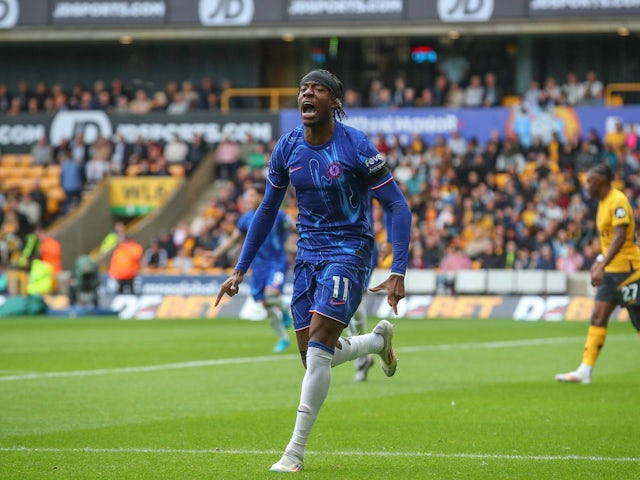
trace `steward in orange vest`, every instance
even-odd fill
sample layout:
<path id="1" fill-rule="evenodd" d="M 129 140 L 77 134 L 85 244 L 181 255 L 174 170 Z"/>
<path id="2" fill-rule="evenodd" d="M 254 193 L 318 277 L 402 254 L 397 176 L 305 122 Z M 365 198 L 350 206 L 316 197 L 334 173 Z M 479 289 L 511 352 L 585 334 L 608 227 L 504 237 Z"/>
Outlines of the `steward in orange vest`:
<path id="1" fill-rule="evenodd" d="M 118 293 L 124 294 L 125 293 L 133 294 L 133 281 L 140 269 L 140 263 L 144 252 L 142 246 L 132 239 L 126 237 L 114 250 L 111 257 L 109 272 L 110 277 L 114 279 L 118 282 Z"/>

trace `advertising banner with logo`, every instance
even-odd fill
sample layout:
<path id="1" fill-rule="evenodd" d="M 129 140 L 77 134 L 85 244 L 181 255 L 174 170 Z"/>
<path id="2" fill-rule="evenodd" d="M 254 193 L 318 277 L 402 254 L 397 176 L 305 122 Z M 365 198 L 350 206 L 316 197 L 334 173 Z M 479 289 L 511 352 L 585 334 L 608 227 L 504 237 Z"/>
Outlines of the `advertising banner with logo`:
<path id="1" fill-rule="evenodd" d="M 518 19 L 525 16 L 527 0 L 513 0 L 509 1 L 487 0 L 407 0 L 406 18 L 415 19 L 440 20 L 444 22 L 487 22 L 493 19 L 510 18 Z"/>
<path id="2" fill-rule="evenodd" d="M 170 194 L 178 187 L 182 179 L 178 177 L 115 177 L 110 180 L 110 205 L 112 213 L 117 216 L 130 217 L 144 215 L 149 213 L 159 206 L 165 203 Z"/>
<path id="3" fill-rule="evenodd" d="M 489 140 L 492 131 L 497 129 L 502 133 L 514 133 L 518 135 L 525 146 L 529 145 L 533 136 L 538 135 L 545 140 L 550 140 L 552 133 L 557 132 L 562 140 L 569 138 L 577 131 L 583 135 L 593 128 L 601 137 L 613 129 L 616 120 L 621 120 L 624 124 L 637 123 L 640 116 L 640 107 L 624 107 L 610 108 L 586 107 L 582 108 L 558 107 L 550 110 L 540 110 L 524 111 L 518 108 L 468 109 L 423 108 L 409 108 L 396 110 L 382 109 L 348 109 L 346 123 L 373 135 L 400 136 L 401 141 L 409 139 L 412 134 L 418 133 L 428 142 L 432 143 L 438 135 L 449 136 L 454 130 L 459 130 L 462 135 L 468 138 L 473 136 L 482 142 Z M 283 110 L 281 114 L 280 123 L 281 133 L 289 131 L 301 123 L 298 110 Z"/>
<path id="4" fill-rule="evenodd" d="M 39 114 L 0 117 L 0 150 L 4 152 L 21 153 L 28 152 L 33 144 L 43 136 L 47 137 L 52 145 L 58 144 L 63 137 L 69 139 L 78 134 L 83 134 L 86 144 L 92 144 L 101 136 L 112 139 L 115 134 L 122 134 L 127 142 L 132 143 L 139 136 L 156 141 L 166 142 L 176 134 L 189 143 L 197 132 L 203 134 L 205 142 L 209 144 L 217 143 L 225 136 L 238 141 L 244 140 L 249 132 L 257 141 L 268 142 L 278 133 L 278 115 L 267 112 L 248 111 L 223 115 L 204 112 L 195 112 L 179 116 L 162 114 L 151 114 L 143 116 L 127 115 L 109 115 L 102 111 L 62 111 L 54 116 Z"/>
<path id="5" fill-rule="evenodd" d="M 141 275 L 136 278 L 134 288 L 136 295 L 114 295 L 115 287 L 106 275 L 102 275 L 99 297 L 107 302 L 103 307 L 118 312 L 120 317 L 125 319 L 180 318 L 238 318 L 246 320 L 262 320 L 267 315 L 261 305 L 254 302 L 250 293 L 250 276 L 241 284 L 239 294 L 231 298 L 225 296 L 220 307 L 213 307 L 215 297 L 222 283 L 228 278 L 224 275 Z M 593 298 L 586 296 L 553 295 L 549 296 L 529 295 L 524 296 L 478 295 L 441 296 L 409 294 L 398 306 L 399 317 L 417 319 L 444 318 L 510 319 L 521 321 L 589 321 L 593 307 Z M 373 317 L 388 318 L 393 315 L 384 295 L 367 295 L 367 309 Z M 627 309 L 615 309 L 612 320 L 624 322 L 628 321 Z M 284 287 L 284 299 L 289 302 L 292 292 L 292 279 L 287 277 Z"/>
<path id="6" fill-rule="evenodd" d="M 398 306 L 398 317 L 417 320 L 444 319 L 500 319 L 531 322 L 536 321 L 557 322 L 561 321 L 588 322 L 595 301 L 591 297 L 570 296 L 448 296 L 408 295 Z M 218 307 L 214 306 L 216 290 L 202 292 L 129 295 L 109 295 L 98 313 L 87 311 L 86 315 L 104 315 L 111 311 L 122 319 L 132 320 L 197 319 L 236 318 L 243 320 L 258 321 L 266 319 L 266 312 L 260 303 L 256 303 L 247 291 L 230 298 L 226 296 Z M 366 302 L 370 315 L 380 318 L 391 318 L 392 313 L 384 295 L 367 295 Z M 69 316 L 69 298 L 65 295 L 48 295 L 43 298 L 53 314 Z M 611 316 L 611 322 L 629 323 L 627 309 L 616 309 Z M 0 306 L 8 297 L 0 295 Z M 291 296 L 285 295 L 284 300 L 288 302 Z"/>
<path id="7" fill-rule="evenodd" d="M 552 18 L 591 16 L 589 17 L 622 15 L 627 16 L 638 16 L 640 11 L 640 0 L 527 0 L 528 6 L 527 16 L 532 17 L 547 17 Z"/>
<path id="8" fill-rule="evenodd" d="M 286 0 L 286 20 L 303 22 L 312 21 L 330 21 L 395 20 L 404 19 L 404 0 Z"/>
<path id="9" fill-rule="evenodd" d="M 110 24 L 124 25 L 129 24 L 161 24 L 166 22 L 168 7 L 168 0 L 131 0 L 127 1 L 87 0 L 51 0 L 50 5 L 51 23 L 56 25 L 91 24 L 105 25 Z"/>
<path id="10" fill-rule="evenodd" d="M 640 0 L 514 0 L 508 1 L 486 0 L 0 0 L 0 30 L 44 25 L 128 26 L 191 25 L 205 27 L 245 27 L 251 25 L 283 23 L 308 24 L 313 22 L 408 21 L 424 20 L 448 22 L 488 22 L 498 19 L 524 20 L 529 17 L 557 18 L 638 15 Z"/>

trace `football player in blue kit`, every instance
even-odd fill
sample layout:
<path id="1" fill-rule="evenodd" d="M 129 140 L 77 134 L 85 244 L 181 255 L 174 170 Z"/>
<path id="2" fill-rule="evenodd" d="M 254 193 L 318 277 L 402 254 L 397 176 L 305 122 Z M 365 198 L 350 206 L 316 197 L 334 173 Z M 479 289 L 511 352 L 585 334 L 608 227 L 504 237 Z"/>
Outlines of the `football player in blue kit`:
<path id="1" fill-rule="evenodd" d="M 273 349 L 276 354 L 284 351 L 290 346 L 290 339 L 287 330 L 291 325 L 291 318 L 288 312 L 289 308 L 282 299 L 282 292 L 285 278 L 289 265 L 286 243 L 290 233 L 294 229 L 293 220 L 281 209 L 277 215 L 273 228 L 268 233 L 251 266 L 252 270 L 251 281 L 251 292 L 255 302 L 261 302 L 265 308 L 270 325 L 278 338 L 277 342 Z M 244 241 L 255 212 L 263 198 L 265 190 L 263 184 L 255 184 L 244 190 L 243 199 L 246 203 L 247 211 L 239 218 L 236 228 L 229 237 L 209 254 L 214 260 Z"/>
<path id="2" fill-rule="evenodd" d="M 341 338 L 341 334 L 359 305 L 369 277 L 374 239 L 368 214 L 370 192 L 391 217 L 393 249 L 393 259 L 390 276 L 369 291 L 385 291 L 388 303 L 396 314 L 398 303 L 405 295 L 404 275 L 407 267 L 411 217 L 408 205 L 385 162 L 365 133 L 342 123 L 345 113 L 342 107 L 343 85 L 336 76 L 325 70 L 313 70 L 301 79 L 297 102 L 303 123 L 280 138 L 273 151 L 269 166 L 265 197 L 256 212 L 243 245 L 234 273 L 222 284 L 216 300 L 216 306 L 225 294 L 233 296 L 274 221 L 289 184 L 295 188 L 299 211 L 297 223 L 299 236 L 294 271 L 294 283 L 291 307 L 298 345 L 306 371 L 302 383 L 300 399 L 293 433 L 280 460 L 270 468 L 277 472 L 295 472 L 303 469 L 305 451 L 312 428 L 329 389 L 332 367 L 368 354 L 378 354 L 383 372 L 390 377 L 396 372 L 397 360 L 392 344 L 394 326 L 386 320 L 380 320 L 371 333 Z"/>

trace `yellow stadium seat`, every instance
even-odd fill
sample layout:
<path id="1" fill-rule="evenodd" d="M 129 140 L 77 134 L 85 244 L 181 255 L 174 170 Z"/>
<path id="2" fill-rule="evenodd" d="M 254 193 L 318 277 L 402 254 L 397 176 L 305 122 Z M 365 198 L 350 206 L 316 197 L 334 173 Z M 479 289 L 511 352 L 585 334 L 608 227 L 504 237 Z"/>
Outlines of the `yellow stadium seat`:
<path id="1" fill-rule="evenodd" d="M 21 178 L 11 177 L 9 178 L 4 179 L 3 184 L 3 190 L 12 190 L 21 188 Z"/>
<path id="2" fill-rule="evenodd" d="M 2 155 L 1 160 L 3 165 L 8 166 L 14 166 L 18 164 L 20 158 L 19 154 L 7 153 L 6 153 Z"/>
<path id="3" fill-rule="evenodd" d="M 18 160 L 18 163 L 23 166 L 31 166 L 33 163 L 33 156 L 30 154 L 21 154 Z"/>
<path id="4" fill-rule="evenodd" d="M 19 185 L 22 192 L 23 193 L 27 193 L 31 192 L 34 188 L 36 179 L 32 178 L 21 178 L 19 181 Z"/>
<path id="5" fill-rule="evenodd" d="M 29 165 L 26 170 L 26 175 L 32 178 L 40 178 L 44 176 L 45 171 L 43 166 L 41 165 Z"/>
<path id="6" fill-rule="evenodd" d="M 24 178 L 28 177 L 28 171 L 29 167 L 25 167 L 19 164 L 16 165 L 12 167 L 11 168 L 11 172 L 10 176 L 14 178 Z"/>
<path id="7" fill-rule="evenodd" d="M 47 190 L 60 186 L 60 181 L 59 177 L 57 177 L 51 176 L 41 177 L 40 182 L 41 186 L 43 190 Z"/>
<path id="8" fill-rule="evenodd" d="M 52 164 L 47 166 L 45 171 L 47 176 L 51 177 L 52 176 L 59 177 L 61 169 L 62 168 L 58 165 L 56 164 Z"/>
<path id="9" fill-rule="evenodd" d="M 12 173 L 12 167 L 3 165 L 0 165 L 0 179 L 4 179 L 10 177 Z"/>

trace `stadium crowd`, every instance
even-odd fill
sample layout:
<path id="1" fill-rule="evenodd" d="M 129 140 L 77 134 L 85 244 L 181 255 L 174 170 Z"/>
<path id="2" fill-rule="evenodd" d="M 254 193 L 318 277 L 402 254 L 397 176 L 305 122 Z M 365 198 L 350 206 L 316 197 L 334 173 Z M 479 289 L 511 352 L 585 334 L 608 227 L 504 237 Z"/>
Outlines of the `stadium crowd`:
<path id="1" fill-rule="evenodd" d="M 234 86 L 228 78 L 217 83 L 208 76 L 197 82 L 190 80 L 177 81 L 172 79 L 161 89 L 145 87 L 142 83 L 126 82 L 117 78 L 108 83 L 97 78 L 90 87 L 78 82 L 68 89 L 61 83 L 48 84 L 40 81 L 33 85 L 22 79 L 14 87 L 0 82 L 0 115 L 16 115 L 28 113 L 55 113 L 62 110 L 102 110 L 109 113 L 143 115 L 150 113 L 184 114 L 191 111 L 219 110 L 222 93 Z M 504 103 L 505 95 L 495 72 L 472 72 L 465 66 L 462 70 L 443 68 L 433 81 L 426 84 L 409 84 L 403 75 L 398 75 L 390 86 L 377 78 L 363 88 L 353 85 L 345 89 L 344 102 L 345 107 L 364 107 L 387 108 L 420 107 L 475 108 L 499 106 Z M 551 75 L 542 81 L 533 78 L 528 89 L 519 96 L 527 104 L 561 105 L 603 105 L 604 86 L 594 71 L 590 69 L 581 80 L 575 72 L 567 72 L 565 80 L 561 82 Z M 231 108 L 256 107 L 256 103 L 245 98 L 231 97 L 230 104 Z"/>
<path id="2" fill-rule="evenodd" d="M 595 132 L 560 145 L 557 138 L 546 146 L 535 140 L 529 148 L 519 145 L 516 138 L 505 138 L 496 131 L 492 139 L 482 146 L 476 139 L 454 134 L 449 138 L 441 137 L 429 146 L 418 135 L 403 145 L 398 137 L 389 142 L 380 136 L 373 137 L 384 154 L 411 207 L 413 218 L 410 268 L 434 268 L 444 272 L 468 268 L 555 269 L 568 273 L 588 270 L 599 250 L 593 219 L 595 203 L 588 198 L 584 189 L 586 169 L 605 160 L 616 172 L 616 184 L 633 200 L 640 195 L 640 163 L 637 134 L 634 129 L 621 126 L 602 140 Z M 216 192 L 191 222 L 182 221 L 163 234 L 152 247 L 161 266 L 174 271 L 178 262 L 180 271 L 205 271 L 212 267 L 227 268 L 233 265 L 235 251 L 212 262 L 207 254 L 231 234 L 243 209 L 242 194 L 253 182 L 264 182 L 271 145 L 250 141 L 241 145 L 228 139 L 213 150 L 218 159 L 221 150 L 233 150 L 233 156 L 226 152 L 226 158 L 233 158 L 233 164 L 220 164 Z M 375 208 L 374 225 L 377 241 L 381 243 L 386 239 L 380 208 Z M 294 218 L 296 206 L 294 194 L 290 192 L 284 206 Z M 390 258 L 382 258 L 378 266 L 388 268 Z M 635 200 L 633 205 L 640 218 L 640 201 Z M 290 246 L 292 253 L 295 248 L 293 236 Z"/>
<path id="3" fill-rule="evenodd" d="M 615 131 L 600 139 L 595 131 L 563 141 L 555 134 L 550 140 L 535 138 L 526 143 L 497 130 L 484 145 L 466 132 L 454 132 L 450 137 L 440 136 L 430 145 L 417 135 L 411 138 L 371 136 L 379 150 L 384 154 L 411 207 L 413 219 L 410 268 L 437 268 L 444 272 L 467 268 L 557 269 L 568 273 L 588 269 L 599 250 L 592 218 L 595 205 L 585 196 L 584 177 L 588 167 L 605 160 L 616 173 L 616 183 L 633 200 L 640 194 L 640 158 L 636 125 L 618 125 Z M 218 145 L 206 145 L 199 134 L 187 143 L 177 135 L 165 144 L 140 138 L 130 145 L 121 137 L 103 138 L 88 146 L 81 135 L 52 146 L 44 137 L 33 146 L 30 156 L 34 165 L 60 166 L 60 185 L 65 194 L 58 211 L 48 207 L 46 192 L 36 182 L 30 192 L 19 189 L 0 192 L 0 256 L 3 266 L 10 265 L 11 252 L 21 251 L 25 236 L 38 225 L 51 223 L 57 216 L 67 214 L 91 188 L 108 175 L 189 175 L 209 152 L 214 155 L 219 189 L 192 221 L 171 225 L 147 249 L 142 267 L 162 270 L 195 272 L 232 266 L 234 252 L 213 261 L 208 254 L 232 232 L 243 209 L 241 195 L 250 183 L 263 182 L 274 142 L 262 143 L 248 136 L 243 143 L 225 137 Z M 37 84 L 33 91 L 22 81 L 15 93 L 0 83 L 0 113 L 55 111 L 66 108 L 103 108 L 109 111 L 143 114 L 153 111 L 180 113 L 195 109 L 216 108 L 220 90 L 207 78 L 197 90 L 191 82 L 170 82 L 165 90 L 149 96 L 141 88 L 130 94 L 121 81 L 115 79 L 108 88 L 98 80 L 90 91 L 77 85 L 69 95 L 58 85 Z M 490 72 L 482 77 L 473 74 L 459 99 L 452 104 L 452 93 L 459 87 L 444 74 L 438 76 L 433 86 L 422 90 L 418 99 L 400 76 L 392 89 L 374 81 L 365 102 L 353 88 L 346 91 L 345 106 L 369 105 L 390 108 L 414 105 L 485 107 L 501 104 L 502 96 L 494 74 Z M 516 108 L 601 102 L 603 86 L 592 71 L 582 83 L 570 72 L 564 85 L 558 86 L 552 78 L 546 80 L 542 89 L 534 80 Z M 385 234 L 380 210 L 375 209 L 374 226 L 378 243 L 384 241 Z M 294 195 L 289 193 L 285 206 L 295 218 L 296 206 Z M 391 257 L 380 259 L 380 267 L 387 267 Z M 632 205 L 640 217 L 640 201 Z M 224 81 L 221 88 L 231 88 Z"/>

